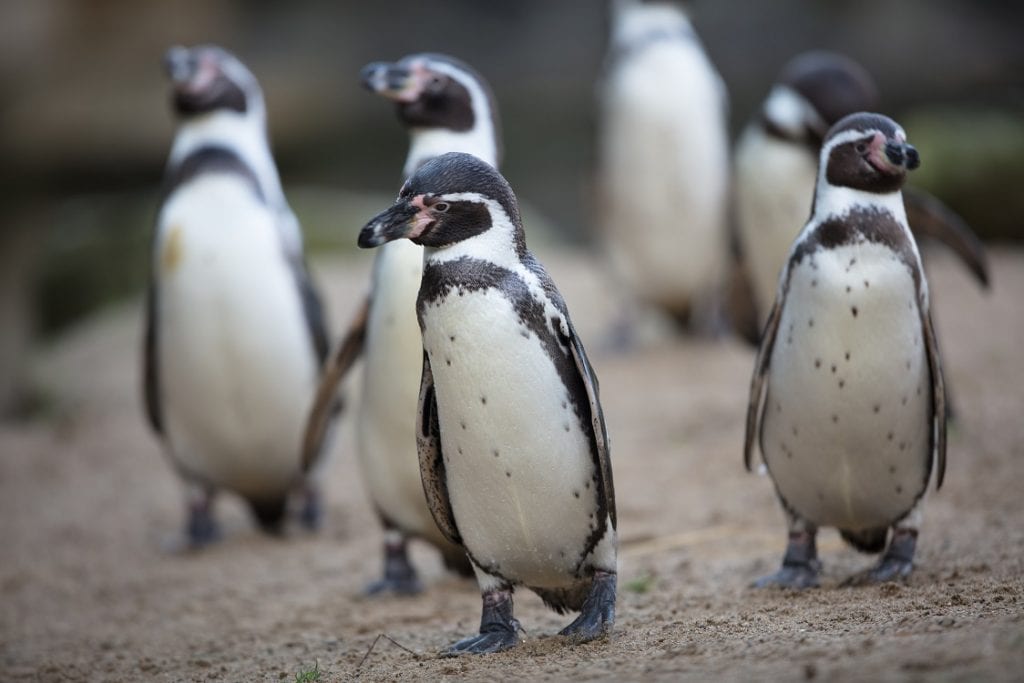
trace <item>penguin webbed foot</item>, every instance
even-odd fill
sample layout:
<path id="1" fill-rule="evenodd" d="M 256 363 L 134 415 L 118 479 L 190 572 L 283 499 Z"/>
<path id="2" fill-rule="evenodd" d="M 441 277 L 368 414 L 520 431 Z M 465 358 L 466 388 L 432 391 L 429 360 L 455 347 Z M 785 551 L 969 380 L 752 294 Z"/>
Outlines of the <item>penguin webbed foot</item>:
<path id="1" fill-rule="evenodd" d="M 521 629 L 519 622 L 514 618 L 511 590 L 497 590 L 484 593 L 480 632 L 476 635 L 461 639 L 441 652 L 441 657 L 453 657 L 468 654 L 485 654 L 497 652 L 512 648 L 518 643 L 518 633 Z"/>
<path id="2" fill-rule="evenodd" d="M 399 540 L 385 541 L 384 574 L 382 578 L 369 584 L 364 590 L 364 594 L 368 596 L 387 594 L 402 596 L 409 596 L 418 594 L 423 591 L 423 586 L 408 556 L 407 545 L 408 541 L 404 537 Z"/>
<path id="3" fill-rule="evenodd" d="M 617 575 L 613 572 L 597 570 L 594 575 L 589 593 L 582 607 L 580 615 L 560 632 L 560 635 L 568 637 L 578 643 L 587 642 L 607 634 L 612 629 L 615 619 L 615 606 L 617 590 Z"/>
<path id="4" fill-rule="evenodd" d="M 908 528 L 898 528 L 894 530 L 892 539 L 883 556 L 873 568 L 855 575 L 845 580 L 843 586 L 859 586 L 906 580 L 913 571 L 913 559 L 916 547 L 917 530 Z"/>
<path id="5" fill-rule="evenodd" d="M 212 544 L 220 540 L 223 535 L 219 524 L 213 514 L 213 493 L 208 493 L 198 500 L 189 504 L 185 532 L 185 550 L 197 550 Z"/>
<path id="6" fill-rule="evenodd" d="M 797 589 L 815 588 L 819 586 L 818 576 L 822 565 L 817 558 L 815 531 L 792 531 L 789 535 L 786 552 L 781 567 L 777 572 L 760 578 L 753 582 L 752 587 L 757 588 L 764 588 L 775 587 Z"/>
<path id="7" fill-rule="evenodd" d="M 319 488 L 309 483 L 303 490 L 301 494 L 301 506 L 299 510 L 298 519 L 300 525 L 308 531 L 312 532 L 317 531 L 321 528 L 323 520 L 323 507 L 322 498 Z"/>

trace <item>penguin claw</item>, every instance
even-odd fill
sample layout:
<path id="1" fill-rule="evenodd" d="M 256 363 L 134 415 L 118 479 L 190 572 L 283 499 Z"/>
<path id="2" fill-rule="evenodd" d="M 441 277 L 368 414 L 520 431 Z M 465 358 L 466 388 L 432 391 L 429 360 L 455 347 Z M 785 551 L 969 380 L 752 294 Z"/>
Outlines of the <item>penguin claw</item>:
<path id="1" fill-rule="evenodd" d="M 187 550 L 197 550 L 212 544 L 220 540 L 222 535 L 220 527 L 208 510 L 193 510 L 190 514 L 185 532 Z"/>
<path id="2" fill-rule="evenodd" d="M 517 620 L 512 619 L 510 623 L 501 626 L 458 641 L 439 653 L 441 657 L 454 657 L 466 654 L 485 654 L 503 651 L 514 647 L 518 642 L 517 632 L 522 628 Z"/>
<path id="3" fill-rule="evenodd" d="M 778 571 L 773 574 L 762 577 L 752 583 L 751 587 L 760 589 L 775 587 L 801 590 L 809 588 L 815 588 L 819 586 L 818 569 L 810 565 L 801 564 L 799 565 L 783 565 Z"/>
<path id="4" fill-rule="evenodd" d="M 321 528 L 323 520 L 323 507 L 319 491 L 312 489 L 304 492 L 301 507 L 299 511 L 298 520 L 301 526 L 308 531 L 312 532 L 317 531 Z"/>
<path id="5" fill-rule="evenodd" d="M 590 592 L 583 605 L 580 615 L 560 632 L 560 635 L 568 637 L 579 643 L 591 641 L 608 633 L 614 625 L 615 617 L 616 583 L 616 574 L 608 572 L 596 571 Z"/>

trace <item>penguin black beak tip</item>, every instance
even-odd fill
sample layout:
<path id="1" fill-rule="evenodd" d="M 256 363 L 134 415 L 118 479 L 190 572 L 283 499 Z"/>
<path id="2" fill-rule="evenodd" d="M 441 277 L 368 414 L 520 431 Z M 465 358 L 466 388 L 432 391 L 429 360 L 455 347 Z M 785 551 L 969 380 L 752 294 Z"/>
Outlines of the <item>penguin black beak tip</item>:
<path id="1" fill-rule="evenodd" d="M 164 52 L 164 70 L 173 83 L 186 83 L 190 77 L 192 72 L 190 54 L 188 48 L 181 45 L 174 45 Z"/>
<path id="2" fill-rule="evenodd" d="M 375 222 L 364 227 L 359 234 L 357 244 L 359 248 L 365 249 L 374 248 L 381 245 L 386 241 L 381 234 L 379 228 L 378 224 Z"/>
<path id="3" fill-rule="evenodd" d="M 914 170 L 920 166 L 920 157 L 918 151 L 912 146 L 908 144 L 905 149 L 906 163 L 906 167 L 910 170 Z"/>
<path id="4" fill-rule="evenodd" d="M 373 62 L 363 67 L 360 72 L 360 83 L 368 90 L 375 92 L 382 90 L 386 85 L 387 62 Z"/>

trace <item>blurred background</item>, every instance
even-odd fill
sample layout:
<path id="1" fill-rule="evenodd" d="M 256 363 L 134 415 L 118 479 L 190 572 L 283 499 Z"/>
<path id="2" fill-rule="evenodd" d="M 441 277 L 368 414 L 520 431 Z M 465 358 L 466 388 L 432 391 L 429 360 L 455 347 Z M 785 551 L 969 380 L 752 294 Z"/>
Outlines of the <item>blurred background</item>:
<path id="1" fill-rule="evenodd" d="M 147 251 L 163 165 L 174 132 L 160 58 L 169 45 L 217 42 L 237 54 L 261 80 L 267 99 L 271 141 L 286 190 L 314 256 L 334 250 L 353 250 L 356 230 L 395 194 L 407 145 L 390 105 L 361 91 L 356 74 L 364 63 L 426 50 L 450 53 L 474 65 L 493 84 L 506 140 L 503 169 L 530 214 L 531 234 L 582 247 L 590 245 L 588 198 L 597 124 L 595 101 L 606 43 L 606 4 L 595 0 L 484 2 L 469 0 L 343 2 L 320 0 L 277 2 L 3 0 L 0 4 L 0 333 L 0 416 L 26 416 L 40 408 L 24 373 L 32 351 L 99 308 L 140 295 L 148 270 Z M 693 21 L 729 89 L 733 137 L 751 116 L 784 63 L 803 49 L 828 48 L 850 55 L 870 70 L 880 86 L 884 111 L 902 123 L 924 159 L 913 179 L 962 214 L 986 240 L 1019 240 L 1024 231 L 1024 4 L 1017 0 L 773 0 L 709 0 L 690 4 Z"/>

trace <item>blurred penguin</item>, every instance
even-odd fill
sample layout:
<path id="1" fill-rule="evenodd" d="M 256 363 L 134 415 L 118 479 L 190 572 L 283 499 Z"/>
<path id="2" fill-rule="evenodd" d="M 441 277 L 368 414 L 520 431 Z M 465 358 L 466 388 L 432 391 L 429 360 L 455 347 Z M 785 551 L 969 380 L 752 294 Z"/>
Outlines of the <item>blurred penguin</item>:
<path id="1" fill-rule="evenodd" d="M 172 84 L 172 107 L 179 124 L 165 172 L 164 198 L 158 214 L 152 252 L 152 272 L 147 305 L 144 354 L 146 407 L 149 420 L 188 489 L 187 542 L 199 547 L 220 535 L 212 509 L 215 493 L 225 488 L 243 497 L 263 530 L 280 533 L 291 493 L 304 498 L 300 519 L 306 527 L 316 527 L 321 515 L 313 474 L 302 475 L 298 450 L 302 430 L 327 348 L 321 305 L 305 266 L 300 228 L 285 199 L 267 139 L 264 99 L 255 77 L 237 58 L 215 45 L 175 47 L 166 52 L 165 65 Z"/>
<path id="2" fill-rule="evenodd" d="M 726 220 L 729 185 L 729 157 L 727 123 L 727 95 L 722 80 L 708 58 L 681 3 L 614 0 L 611 5 L 611 31 L 607 70 L 601 92 L 602 125 L 599 143 L 598 222 L 611 265 L 632 298 L 660 309 L 695 332 L 716 332 L 720 330 L 719 301 L 728 255 Z"/>
<path id="3" fill-rule="evenodd" d="M 374 264 L 370 297 L 330 361 L 317 395 L 304 438 L 307 455 L 316 454 L 337 388 L 360 355 L 365 361 L 356 427 L 358 455 L 367 492 L 384 527 L 384 574 L 366 588 L 366 593 L 416 594 L 423 588 L 408 555 L 409 538 L 425 540 L 439 550 L 447 567 L 468 576 L 473 573 L 464 549 L 446 538 L 435 522 L 426 502 L 416 447 L 416 420 L 423 363 L 423 345 L 415 307 L 423 272 L 423 247 L 403 239 L 380 247 Z M 400 123 L 408 131 L 410 144 L 403 171 L 406 179 L 425 163 L 444 152 L 466 152 L 496 168 L 500 157 L 499 125 L 494 97 L 486 80 L 467 64 L 445 55 L 418 52 L 393 63 L 375 62 L 363 68 L 360 78 L 367 89 L 394 102 Z"/>

